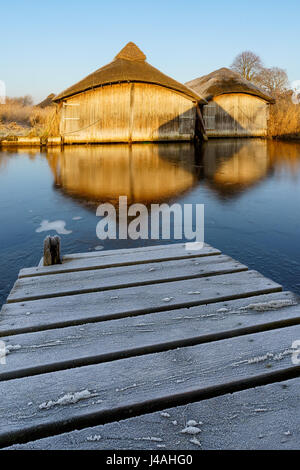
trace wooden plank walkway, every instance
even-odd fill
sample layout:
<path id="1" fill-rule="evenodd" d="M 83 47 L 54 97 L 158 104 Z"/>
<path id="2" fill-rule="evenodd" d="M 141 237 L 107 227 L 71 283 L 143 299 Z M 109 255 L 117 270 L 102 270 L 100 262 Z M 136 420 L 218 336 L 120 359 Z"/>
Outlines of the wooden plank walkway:
<path id="1" fill-rule="evenodd" d="M 200 251 L 189 250 L 183 244 L 69 255 L 65 256 L 62 265 L 27 268 L 22 270 L 0 314 L 0 338 L 7 346 L 6 364 L 0 364 L 1 394 L 3 398 L 0 407 L 0 447 L 51 449 L 80 448 L 95 449 L 169 449 L 296 448 L 300 438 L 299 399 L 300 366 L 292 362 L 293 342 L 300 339 L 300 318 L 299 297 L 289 292 L 283 292 L 281 286 L 207 245 Z"/>

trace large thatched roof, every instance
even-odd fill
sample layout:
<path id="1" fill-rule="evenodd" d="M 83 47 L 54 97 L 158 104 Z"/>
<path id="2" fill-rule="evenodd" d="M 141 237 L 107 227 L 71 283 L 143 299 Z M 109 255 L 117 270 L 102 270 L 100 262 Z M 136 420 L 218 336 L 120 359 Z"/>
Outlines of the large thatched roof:
<path id="1" fill-rule="evenodd" d="M 146 57 L 142 51 L 133 43 L 129 42 L 117 55 L 112 62 L 97 70 L 80 81 L 62 92 L 55 97 L 53 101 L 58 101 L 84 91 L 109 84 L 125 82 L 140 82 L 156 84 L 179 92 L 187 96 L 193 100 L 202 101 L 199 95 L 194 91 L 164 74 L 146 62 Z"/>
<path id="2" fill-rule="evenodd" d="M 275 103 L 275 100 L 263 90 L 249 81 L 245 79 L 239 74 L 227 68 L 221 68 L 209 74 L 193 80 L 186 83 L 186 85 L 202 96 L 208 101 L 212 100 L 213 98 L 222 94 L 235 93 L 244 93 L 253 95 L 261 98 L 271 103 Z"/>

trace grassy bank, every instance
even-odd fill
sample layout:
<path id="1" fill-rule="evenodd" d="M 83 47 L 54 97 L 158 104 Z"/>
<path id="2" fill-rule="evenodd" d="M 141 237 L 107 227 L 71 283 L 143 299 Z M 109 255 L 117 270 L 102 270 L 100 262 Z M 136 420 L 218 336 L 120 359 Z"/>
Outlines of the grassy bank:
<path id="1" fill-rule="evenodd" d="M 42 108 L 28 104 L 24 104 L 21 100 L 11 99 L 8 98 L 5 104 L 0 105 L 0 138 L 4 138 L 16 136 L 37 137 L 47 137 L 58 133 L 56 118 L 56 108 L 53 106 Z"/>

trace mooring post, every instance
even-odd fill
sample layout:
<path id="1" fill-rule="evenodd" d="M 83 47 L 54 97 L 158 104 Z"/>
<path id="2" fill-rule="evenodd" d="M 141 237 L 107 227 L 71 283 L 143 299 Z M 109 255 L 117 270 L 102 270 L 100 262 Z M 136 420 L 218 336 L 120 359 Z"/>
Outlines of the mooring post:
<path id="1" fill-rule="evenodd" d="M 48 266 L 57 264 L 61 264 L 60 249 L 60 237 L 58 236 L 47 236 L 44 241 L 44 249 L 43 264 L 44 266 Z"/>

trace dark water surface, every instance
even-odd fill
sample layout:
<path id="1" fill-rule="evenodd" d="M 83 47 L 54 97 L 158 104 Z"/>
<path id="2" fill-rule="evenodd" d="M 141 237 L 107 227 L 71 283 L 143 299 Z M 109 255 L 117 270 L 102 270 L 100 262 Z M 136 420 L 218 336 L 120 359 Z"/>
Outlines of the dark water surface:
<path id="1" fill-rule="evenodd" d="M 96 235 L 96 226 L 99 221 L 95 211 L 98 203 L 111 202 L 117 205 L 118 195 L 127 195 L 128 202 L 159 203 L 205 203 L 205 241 L 278 282 L 286 288 L 300 294 L 300 144 L 248 139 L 228 140 L 212 140 L 197 151 L 191 144 L 136 144 L 131 147 L 123 145 L 81 146 L 66 146 L 63 151 L 55 148 L 44 153 L 30 149 L 0 151 L 0 305 L 4 302 L 21 268 L 36 265 L 41 257 L 43 240 L 46 234 L 56 234 L 55 230 L 36 232 L 45 220 L 50 222 L 63 221 L 68 232 L 61 235 L 63 253 L 82 252 L 102 248 L 113 249 L 171 242 L 148 240 L 99 240 Z"/>

